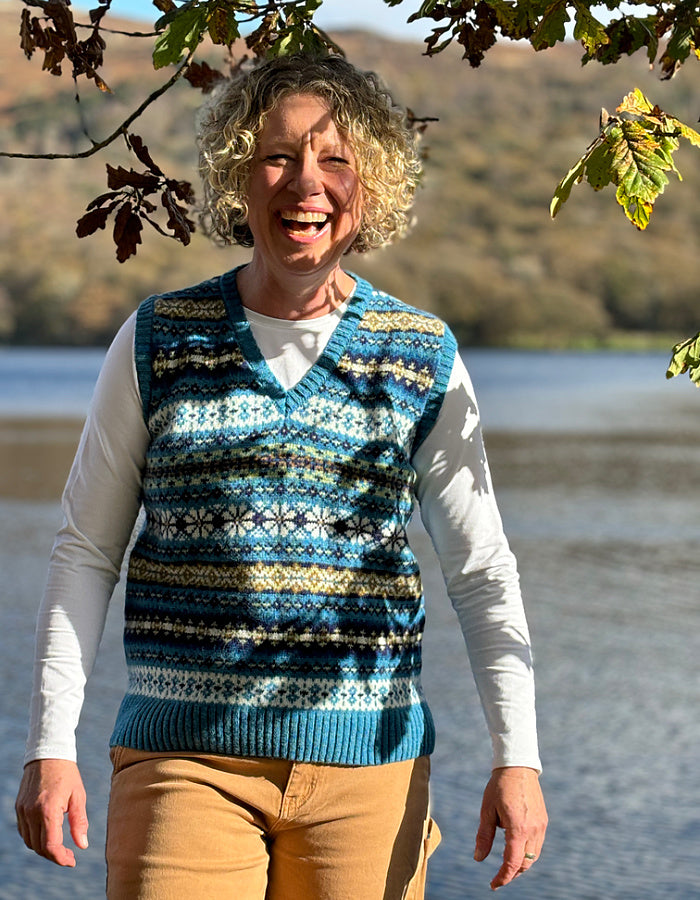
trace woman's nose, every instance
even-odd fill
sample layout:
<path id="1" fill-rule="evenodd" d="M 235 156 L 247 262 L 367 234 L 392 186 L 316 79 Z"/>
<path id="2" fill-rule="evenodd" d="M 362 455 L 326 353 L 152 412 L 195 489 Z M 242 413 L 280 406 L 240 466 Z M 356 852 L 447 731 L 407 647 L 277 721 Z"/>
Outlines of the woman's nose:
<path id="1" fill-rule="evenodd" d="M 305 154 L 298 159 L 292 184 L 289 186 L 294 188 L 300 196 L 312 196 L 322 192 L 323 188 L 320 168 L 316 159 L 310 154 Z"/>

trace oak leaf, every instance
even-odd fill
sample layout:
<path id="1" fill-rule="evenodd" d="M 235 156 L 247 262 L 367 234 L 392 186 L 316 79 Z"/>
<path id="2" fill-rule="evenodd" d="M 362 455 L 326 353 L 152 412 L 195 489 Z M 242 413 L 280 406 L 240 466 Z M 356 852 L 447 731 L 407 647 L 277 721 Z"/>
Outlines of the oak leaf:
<path id="1" fill-rule="evenodd" d="M 113 233 L 113 238 L 117 248 L 117 260 L 122 263 L 137 252 L 137 245 L 142 243 L 141 237 L 142 225 L 141 219 L 133 210 L 131 204 L 128 200 L 121 205 L 115 218 Z"/>

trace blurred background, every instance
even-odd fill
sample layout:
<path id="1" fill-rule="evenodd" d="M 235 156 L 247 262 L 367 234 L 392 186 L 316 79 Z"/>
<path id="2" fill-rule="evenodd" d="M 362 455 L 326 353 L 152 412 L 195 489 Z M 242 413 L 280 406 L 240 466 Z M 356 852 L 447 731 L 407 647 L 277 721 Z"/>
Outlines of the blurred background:
<path id="1" fill-rule="evenodd" d="M 663 85 L 640 57 L 606 68 L 580 65 L 580 49 L 572 44 L 536 56 L 528 46 L 496 46 L 480 70 L 471 70 L 456 51 L 425 59 L 418 38 L 392 25 L 381 33 L 355 30 L 336 35 L 353 62 L 379 72 L 417 116 L 436 116 L 422 139 L 428 157 L 414 233 L 393 248 L 349 261 L 349 268 L 410 303 L 435 311 L 453 326 L 476 386 L 500 509 L 519 564 L 536 654 L 543 779 L 552 824 L 542 860 L 506 891 L 516 900 L 690 900 L 700 897 L 700 784 L 694 763 L 700 728 L 698 561 L 700 464 L 698 394 L 685 379 L 663 379 L 671 345 L 700 329 L 694 242 L 700 158 L 692 148 L 677 155 L 684 183 L 671 182 L 644 234 L 630 226 L 610 193 L 579 186 L 553 223 L 547 209 L 556 184 L 595 136 L 601 104 L 612 110 L 635 85 L 684 122 L 697 119 L 692 63 Z M 135 258 L 120 266 L 108 231 L 78 241 L 73 226 L 91 199 L 105 189 L 104 157 L 78 161 L 0 160 L 0 635 L 0 740 L 5 750 L 0 770 L 0 900 L 86 900 L 104 895 L 103 841 L 109 774 L 106 745 L 124 685 L 118 588 L 79 730 L 80 763 L 88 787 L 92 842 L 75 871 L 61 871 L 25 850 L 15 831 L 13 803 L 22 766 L 34 624 L 54 532 L 60 522 L 59 499 L 105 348 L 124 318 L 150 293 L 196 282 L 246 259 L 246 253 L 215 248 L 197 234 L 188 248 L 149 233 Z M 428 900 L 486 899 L 497 861 L 471 861 L 481 793 L 489 774 L 490 748 L 461 639 L 429 541 L 416 518 L 412 541 L 423 565 L 428 611 L 424 684 L 439 727 L 434 764 L 434 808 L 445 838 L 431 865 Z M 69 78 L 53 78 L 20 53 L 17 35 L 21 3 L 0 1 L 0 149 L 43 152 L 83 150 L 85 141 Z M 114 94 L 104 97 L 90 85 L 81 87 L 81 107 L 91 135 L 106 135 L 165 77 L 149 69 L 150 44 L 112 35 L 104 75 Z M 134 126 L 167 174 L 196 182 L 192 129 L 199 93 L 182 84 Z M 109 162 L 133 165 L 124 149 L 114 147 Z"/>

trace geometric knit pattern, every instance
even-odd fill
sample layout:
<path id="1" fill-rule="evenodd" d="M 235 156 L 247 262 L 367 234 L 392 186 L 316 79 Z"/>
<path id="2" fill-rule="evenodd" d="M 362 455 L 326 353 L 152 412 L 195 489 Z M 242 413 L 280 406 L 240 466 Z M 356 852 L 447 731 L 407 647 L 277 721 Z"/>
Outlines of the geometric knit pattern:
<path id="1" fill-rule="evenodd" d="M 402 304 L 358 278 L 355 292 L 319 360 L 297 385 L 286 391 L 274 377 L 255 343 L 237 291 L 236 270 L 192 288 L 150 298 L 139 309 L 136 332 L 136 364 L 150 441 L 141 489 L 146 521 L 129 558 L 124 635 L 129 681 L 111 742 L 151 751 L 190 751 L 366 766 L 411 758 L 433 751 L 434 727 L 420 685 L 424 606 L 419 571 L 405 535 L 414 504 L 412 455 L 433 426 L 441 406 L 456 351 L 455 340 L 440 319 Z"/>

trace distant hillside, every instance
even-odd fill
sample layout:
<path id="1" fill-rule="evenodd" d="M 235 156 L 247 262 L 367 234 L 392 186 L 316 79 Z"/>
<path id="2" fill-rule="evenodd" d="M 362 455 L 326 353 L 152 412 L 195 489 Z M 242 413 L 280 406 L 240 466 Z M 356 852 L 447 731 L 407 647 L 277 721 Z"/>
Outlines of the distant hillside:
<path id="1" fill-rule="evenodd" d="M 451 323 L 463 343 L 496 345 L 579 346 L 661 338 L 666 344 L 700 328 L 694 241 L 699 216 L 700 153 L 690 149 L 678 155 L 684 183 L 672 182 L 659 202 L 647 232 L 639 233 L 627 222 L 609 190 L 596 195 L 587 185 L 577 187 L 554 223 L 547 210 L 557 182 L 594 138 L 601 104 L 611 109 L 636 85 L 683 121 L 694 122 L 700 111 L 695 96 L 696 65 L 691 61 L 672 83 L 660 83 L 642 56 L 612 67 L 580 66 L 580 49 L 573 44 L 539 54 L 517 44 L 495 47 L 480 70 L 472 70 L 454 51 L 429 59 L 421 55 L 422 46 L 387 40 L 365 33 L 335 35 L 354 63 L 380 72 L 402 102 L 419 114 L 440 117 L 425 133 L 426 175 L 416 206 L 417 224 L 412 234 L 393 248 L 348 260 L 348 267 L 408 301 L 438 312 Z M 120 266 L 108 233 L 78 241 L 73 230 L 88 201 L 105 189 L 104 167 L 107 160 L 132 165 L 125 150 L 117 147 L 88 160 L 61 162 L 0 160 L 3 215 L 0 221 L 0 341 L 19 343 L 105 343 L 144 295 L 201 279 L 247 258 L 247 252 L 216 249 L 198 234 L 189 249 L 154 234 L 147 234 L 136 258 Z M 72 80 L 42 73 L 40 59 L 26 60 L 18 47 L 19 6 L 0 5 L 0 148 L 36 152 L 86 148 L 87 142 L 74 104 Z M 150 40 L 140 43 L 114 34 L 111 38 L 104 77 L 115 93 L 105 98 L 88 83 L 81 88 L 81 109 L 92 136 L 101 139 L 168 74 L 150 69 Z M 134 127 L 169 174 L 195 181 L 192 120 L 200 95 L 184 84 L 162 99 Z"/>

